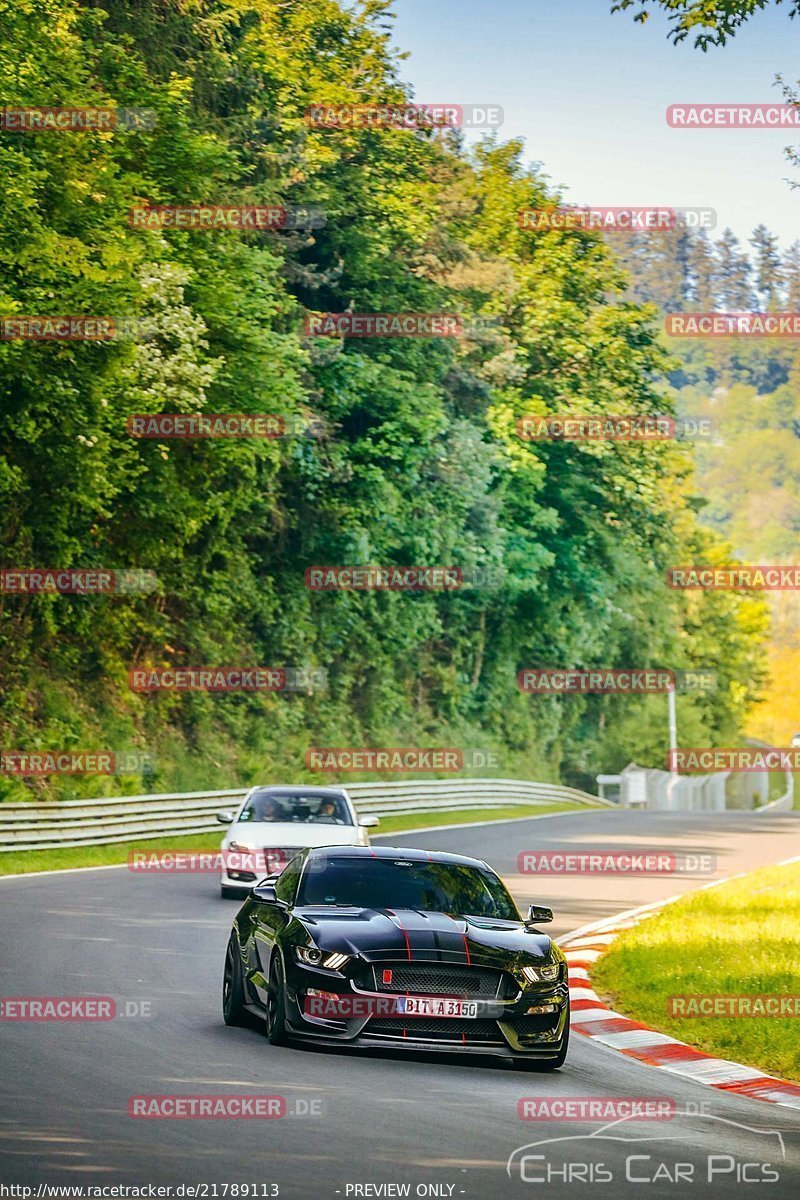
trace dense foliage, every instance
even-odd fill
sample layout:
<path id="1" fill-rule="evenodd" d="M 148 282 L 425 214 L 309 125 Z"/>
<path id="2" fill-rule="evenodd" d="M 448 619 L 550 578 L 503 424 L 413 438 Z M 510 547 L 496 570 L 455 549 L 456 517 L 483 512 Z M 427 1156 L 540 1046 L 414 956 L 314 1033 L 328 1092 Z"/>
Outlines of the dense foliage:
<path id="1" fill-rule="evenodd" d="M 675 361 L 668 375 L 677 412 L 701 432 L 692 445 L 698 494 L 703 498 L 699 519 L 730 542 L 737 556 L 752 563 L 797 563 L 800 549 L 797 520 L 800 472 L 800 357 L 793 339 L 724 337 L 716 339 L 667 339 Z M 627 235 L 615 238 L 615 250 L 629 277 L 628 297 L 640 303 L 655 303 L 663 314 L 685 310 L 800 312 L 800 242 L 780 252 L 776 236 L 760 224 L 749 239 L 749 252 L 728 229 L 715 239 L 680 228 L 675 234 Z M 764 698 L 748 724 L 749 731 L 776 744 L 786 744 L 800 726 L 800 698 L 795 687 L 800 653 L 798 597 L 792 592 L 775 592 L 769 596 L 772 618 L 768 655 L 769 679 Z"/>
<path id="2" fill-rule="evenodd" d="M 666 408 L 659 380 L 667 367 L 653 310 L 628 299 L 625 277 L 600 235 L 582 230 L 522 231 L 516 212 L 552 201 L 542 175 L 524 165 L 521 145 L 487 139 L 469 152 L 453 131 L 311 128 L 302 115 L 310 104 L 395 102 L 408 98 L 391 45 L 389 0 L 363 0 L 352 10 L 333 0 L 94 0 L 0 0 L 4 105 L 143 106 L 158 114 L 151 130 L 0 132 L 0 262 L 3 314 L 105 314 L 143 317 L 150 331 L 144 340 L 80 343 L 0 342 L 0 526 L 6 567 L 131 567 L 155 571 L 159 589 L 143 596 L 0 596 L 0 740 L 5 748 L 148 746 L 158 753 L 156 783 L 165 788 L 303 775 L 307 744 L 491 746 L 503 755 L 504 770 L 585 783 L 634 757 L 660 766 L 665 749 L 665 697 L 523 697 L 515 673 L 523 666 L 715 666 L 718 690 L 679 701 L 684 741 L 730 743 L 757 688 L 764 610 L 752 600 L 719 593 L 683 596 L 667 590 L 663 574 L 670 563 L 726 559 L 730 550 L 696 521 L 689 458 L 678 444 L 522 442 L 515 419 L 528 413 L 648 413 Z M 131 665 L 236 664 L 324 666 L 329 688 L 310 695 L 132 695 L 126 681 Z M 134 230 L 127 211 L 137 203 L 318 205 L 328 218 L 321 229 L 269 232 Z M 311 593 L 303 583 L 308 565 L 340 563 L 452 565 L 491 573 L 497 585 L 442 593 Z M 277 413 L 314 433 L 281 439 L 137 440 L 126 433 L 126 417 L 142 412 Z M 316 339 L 303 336 L 304 312 L 441 312 L 461 313 L 468 333 L 458 339 Z M 137 789 L 143 780 L 57 779 L 25 785 L 5 779 L 5 795 Z"/>
<path id="3" fill-rule="evenodd" d="M 769 6 L 770 0 L 612 0 L 611 12 L 630 10 L 638 22 L 646 22 L 654 10 L 661 10 L 668 15 L 670 27 L 669 36 L 673 42 L 678 43 L 693 35 L 693 45 L 706 52 L 710 46 L 724 45 L 751 17 Z M 777 5 L 785 4 L 789 17 L 794 18 L 800 11 L 798 0 L 772 0 Z"/>
<path id="4" fill-rule="evenodd" d="M 608 239 L 628 278 L 627 298 L 639 304 L 655 304 L 662 314 L 685 312 L 800 312 L 800 241 L 780 250 L 777 236 L 761 223 L 754 230 L 746 246 L 727 227 L 714 238 L 703 230 L 696 232 L 680 221 L 675 231 L 617 233 Z M 753 339 L 730 337 L 693 339 L 665 338 L 665 343 L 676 360 L 669 374 L 670 383 L 679 388 L 695 385 L 710 395 L 717 388 L 744 383 L 765 394 L 787 383 L 797 358 L 797 348 L 792 338 Z"/>

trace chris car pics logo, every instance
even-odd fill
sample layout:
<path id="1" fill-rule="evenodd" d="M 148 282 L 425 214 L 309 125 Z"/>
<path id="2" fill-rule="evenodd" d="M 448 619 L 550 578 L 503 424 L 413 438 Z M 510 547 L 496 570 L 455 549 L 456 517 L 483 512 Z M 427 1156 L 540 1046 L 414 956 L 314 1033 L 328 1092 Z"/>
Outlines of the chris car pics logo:
<path id="1" fill-rule="evenodd" d="M 656 1133 L 636 1125 L 637 1115 L 623 1117 L 584 1134 L 545 1138 L 520 1146 L 510 1154 L 506 1168 L 509 1178 L 527 1185 L 601 1184 L 628 1183 L 669 1187 L 679 1194 L 681 1188 L 699 1185 L 696 1195 L 706 1194 L 703 1187 L 777 1183 L 781 1177 L 780 1169 L 786 1157 L 783 1135 L 777 1130 L 760 1128 L 704 1113 L 693 1115 L 692 1137 L 679 1129 L 673 1132 L 671 1123 L 663 1124 Z"/>

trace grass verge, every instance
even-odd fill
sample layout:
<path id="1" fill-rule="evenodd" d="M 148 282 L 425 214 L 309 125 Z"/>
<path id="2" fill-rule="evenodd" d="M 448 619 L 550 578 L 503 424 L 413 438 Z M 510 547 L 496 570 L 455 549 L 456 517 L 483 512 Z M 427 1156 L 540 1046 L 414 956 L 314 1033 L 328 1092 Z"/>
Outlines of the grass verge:
<path id="1" fill-rule="evenodd" d="M 121 864 L 125 862 L 132 851 L 142 850 L 155 853 L 161 850 L 214 850 L 219 848 L 222 837 L 222 827 L 219 832 L 198 835 L 134 841 L 105 845 L 66 848 L 54 850 L 12 851 L 0 853 L 0 876 L 4 875 L 64 869 Z"/>
<path id="2" fill-rule="evenodd" d="M 459 824 L 477 821 L 504 820 L 556 812 L 576 811 L 594 806 L 585 805 L 554 803 L 534 805 L 511 805 L 500 808 L 474 809 L 396 815 L 382 818 L 380 826 L 373 832 L 376 836 L 394 832 L 403 832 L 431 826 Z"/>
<path id="3" fill-rule="evenodd" d="M 131 852 L 142 850 L 155 853 L 161 850 L 218 850 L 224 832 L 221 826 L 219 831 L 200 835 L 133 841 L 108 845 L 66 848 L 55 850 L 0 852 L 0 875 L 118 864 L 125 862 Z M 554 803 L 528 806 L 514 805 L 501 808 L 405 814 L 384 818 L 375 833 L 380 834 L 400 832 L 442 824 L 458 824 L 484 820 L 502 820 L 516 817 L 533 816 L 551 812 L 572 811 L 589 806 Z"/>
<path id="4" fill-rule="evenodd" d="M 687 897 L 618 937 L 592 970 L 594 989 L 618 1011 L 708 1053 L 740 1062 L 800 1083 L 800 1017 L 700 1016 L 672 1016 L 670 997 L 689 995 L 800 996 L 800 960 L 797 954 L 797 932 L 800 921 L 800 863 L 760 869 L 740 879 Z"/>

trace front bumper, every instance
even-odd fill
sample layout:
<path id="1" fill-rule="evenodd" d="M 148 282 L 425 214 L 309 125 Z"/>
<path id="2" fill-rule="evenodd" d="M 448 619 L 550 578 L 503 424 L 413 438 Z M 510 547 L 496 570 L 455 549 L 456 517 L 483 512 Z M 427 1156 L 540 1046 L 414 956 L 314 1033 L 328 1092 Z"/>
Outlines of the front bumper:
<path id="1" fill-rule="evenodd" d="M 569 1015 L 569 994 L 565 967 L 563 979 L 553 984 L 523 985 L 517 981 L 517 994 L 505 999 L 465 995 L 459 998 L 477 1002 L 477 1018 L 387 1016 L 385 1008 L 373 1015 L 331 1018 L 311 1015 L 305 1010 L 308 990 L 335 996 L 346 1002 L 356 999 L 364 1006 L 391 998 L 391 994 L 358 986 L 351 980 L 339 974 L 294 963 L 287 967 L 287 1014 L 289 1029 L 293 1037 L 319 1044 L 337 1044 L 363 1048 L 389 1048 L 412 1051 L 457 1052 L 519 1058 L 553 1059 L 560 1052 L 568 1035 Z M 543 1007 L 552 1010 L 533 1014 L 528 1011 L 532 1007 Z M 428 993 L 432 999 L 442 999 L 441 994 Z M 500 973 L 505 973 L 502 967 L 494 967 Z"/>
<path id="2" fill-rule="evenodd" d="M 222 887 L 230 889 L 237 889 L 241 890 L 243 895 L 247 893 L 257 884 L 259 880 L 265 878 L 264 874 L 258 875 L 253 872 L 243 871 L 238 871 L 231 869 L 223 868 L 220 873 L 220 883 Z"/>

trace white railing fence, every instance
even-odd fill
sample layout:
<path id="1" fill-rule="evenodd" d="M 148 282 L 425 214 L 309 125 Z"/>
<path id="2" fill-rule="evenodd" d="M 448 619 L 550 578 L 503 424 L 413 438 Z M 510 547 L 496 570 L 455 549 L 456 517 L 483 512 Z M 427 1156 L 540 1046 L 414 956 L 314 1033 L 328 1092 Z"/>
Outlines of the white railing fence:
<path id="1" fill-rule="evenodd" d="M 792 772 L 785 772 L 785 790 L 779 798 L 768 803 L 770 785 L 768 771 L 744 773 L 719 772 L 703 775 L 671 775 L 668 771 L 639 767 L 631 762 L 618 776 L 598 776 L 600 795 L 613 787 L 622 808 L 640 808 L 658 811 L 715 812 L 730 811 L 778 812 L 792 810 L 794 801 L 794 785 Z"/>
<path id="2" fill-rule="evenodd" d="M 248 789 L 185 793 L 170 793 L 35 804 L 0 804 L 0 852 L 96 845 L 207 833 L 224 830 L 216 819 L 217 810 L 238 808 Z M 614 807 L 609 801 L 559 784 L 500 779 L 432 779 L 374 783 L 351 783 L 346 787 L 360 815 L 385 815 L 468 809 L 491 809 L 521 805 L 541 805 L 560 803 Z"/>

